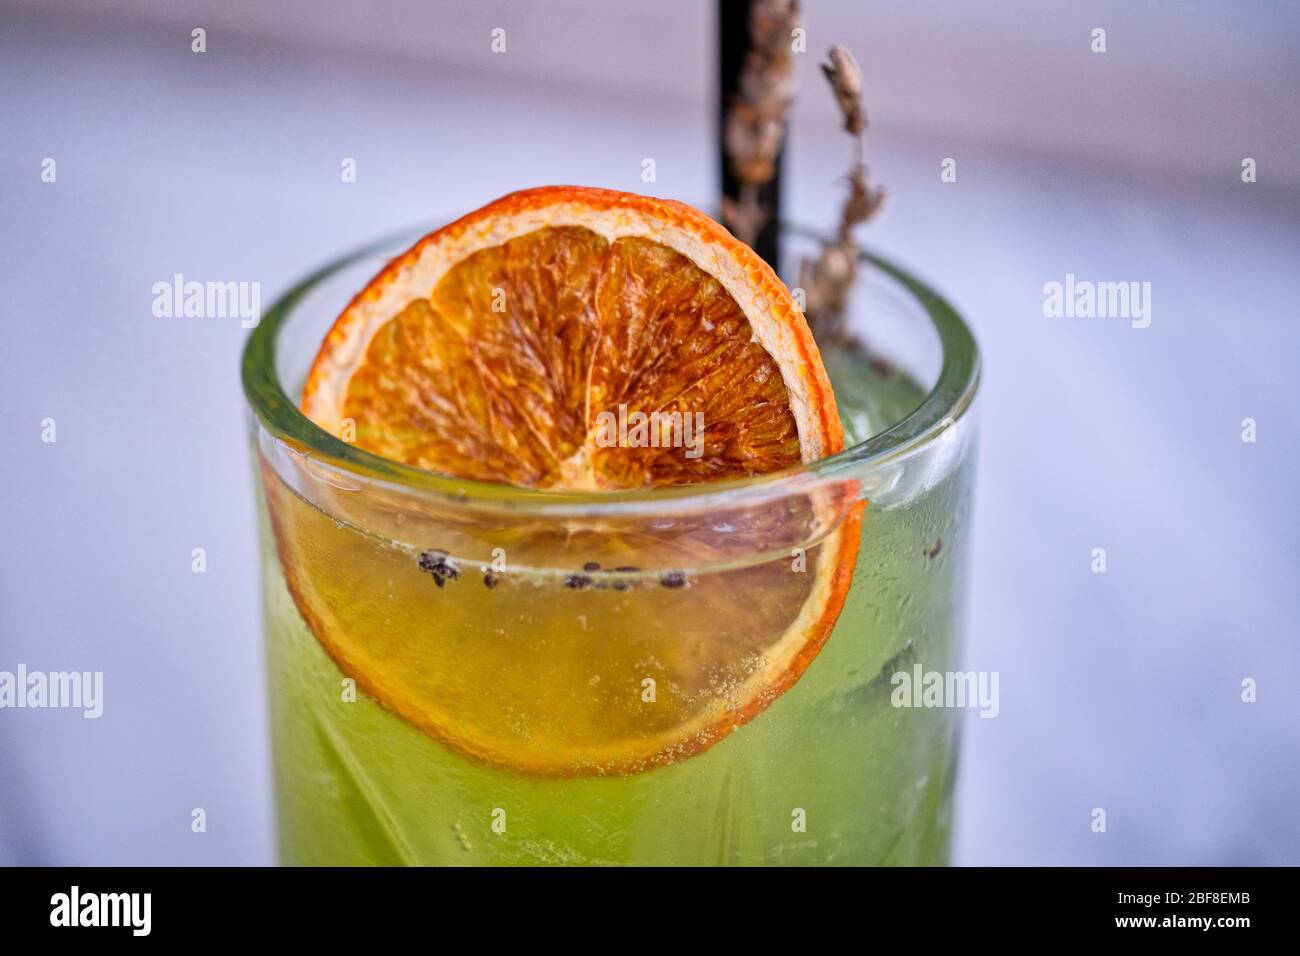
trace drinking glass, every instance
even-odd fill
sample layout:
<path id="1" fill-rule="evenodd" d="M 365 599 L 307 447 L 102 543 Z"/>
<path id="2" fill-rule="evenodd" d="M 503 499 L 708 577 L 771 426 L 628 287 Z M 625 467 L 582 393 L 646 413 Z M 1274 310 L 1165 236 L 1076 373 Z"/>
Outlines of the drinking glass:
<path id="1" fill-rule="evenodd" d="M 975 439 L 976 347 L 967 326 L 940 296 L 893 264 L 864 250 L 844 327 L 821 347 L 846 429 L 846 450 L 822 461 L 739 481 L 613 493 L 545 492 L 463 480 L 380 459 L 315 426 L 294 401 L 325 332 L 358 289 L 422 232 L 368 245 L 306 278 L 273 306 L 248 341 L 242 367 L 256 475 L 280 859 L 287 864 L 629 864 L 633 865 L 930 864 L 946 863 L 958 746 L 958 709 L 897 705 L 897 675 L 954 671 L 959 665 Z M 830 587 L 843 605 L 829 634 L 805 634 L 804 608 Z M 817 235 L 793 228 L 786 246 L 812 252 Z"/>

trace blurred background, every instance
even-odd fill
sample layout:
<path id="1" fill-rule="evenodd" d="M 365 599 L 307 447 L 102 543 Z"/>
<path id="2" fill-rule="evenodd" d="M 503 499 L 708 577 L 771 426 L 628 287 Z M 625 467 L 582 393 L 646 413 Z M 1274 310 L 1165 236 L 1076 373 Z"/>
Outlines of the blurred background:
<path id="1" fill-rule="evenodd" d="M 816 64 L 832 42 L 854 50 L 865 73 L 871 172 L 891 197 L 863 240 L 937 285 L 969 319 L 983 348 L 982 431 L 966 667 L 1001 672 L 1000 718 L 966 722 L 953 860 L 966 864 L 1300 864 L 1300 408 L 1294 383 L 1300 358 L 1300 7 L 1266 0 L 1151 2 L 813 0 L 804 4 L 808 42 L 784 175 L 787 215 L 813 227 L 833 224 L 850 152 Z M 519 187 L 568 181 L 708 202 L 716 196 L 715 8 L 698 0 L 497 2 L 258 0 L 0 0 L 0 464 L 0 668 L 104 671 L 104 717 L 85 721 L 77 711 L 0 710 L 0 864 L 273 863 L 274 856 L 251 473 L 237 363 L 246 332 L 237 321 L 154 318 L 152 283 L 172 277 L 261 282 L 264 308 L 299 277 L 361 241 L 468 209 Z M 1152 283 L 1150 328 L 1119 320 L 1045 319 L 1042 286 L 1065 277 Z M 208 833 L 190 832 L 190 809 L 207 809 Z M 1092 807 L 1107 809 L 1107 833 L 1090 831 Z M 207 574 L 191 574 L 192 548 L 206 549 Z M 206 29 L 207 53 L 190 52 L 193 28 Z M 1107 573 L 1092 573 L 1093 548 L 1107 549 Z M 57 444 L 41 442 L 43 419 L 57 420 Z M 356 159 L 357 182 L 341 182 L 342 159 Z M 506 30 L 507 52 L 490 52 L 494 28 Z M 1257 681 L 1258 701 L 1242 703 L 1243 679 Z M 41 182 L 44 159 L 57 160 L 57 182 Z M 941 182 L 943 159 L 956 159 L 957 181 Z M 640 181 L 645 157 L 655 158 L 657 182 Z M 1106 30 L 1106 53 L 1091 52 L 1093 29 Z M 1242 182 L 1243 159 L 1255 159 L 1256 182 Z M 1257 441 L 1243 442 L 1243 419 L 1255 419 Z"/>

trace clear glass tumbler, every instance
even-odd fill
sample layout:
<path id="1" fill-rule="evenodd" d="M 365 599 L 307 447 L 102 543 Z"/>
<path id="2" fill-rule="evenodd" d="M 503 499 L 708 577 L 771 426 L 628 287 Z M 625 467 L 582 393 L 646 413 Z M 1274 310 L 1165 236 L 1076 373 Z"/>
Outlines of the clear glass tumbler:
<path id="1" fill-rule="evenodd" d="M 594 495 L 521 490 L 424 472 L 375 457 L 316 427 L 294 400 L 326 329 L 383 262 L 418 239 L 413 233 L 365 248 L 309 276 L 271 309 L 249 340 L 242 367 L 258 481 L 268 668 L 281 860 L 287 864 L 936 864 L 946 862 L 959 718 L 954 709 L 895 706 L 895 674 L 954 671 L 959 663 L 979 363 L 971 333 L 943 299 L 893 265 L 864 252 L 845 333 L 821 347 L 848 436 L 846 451 L 822 461 L 745 481 Z M 793 230 L 795 246 L 816 238 Z"/>

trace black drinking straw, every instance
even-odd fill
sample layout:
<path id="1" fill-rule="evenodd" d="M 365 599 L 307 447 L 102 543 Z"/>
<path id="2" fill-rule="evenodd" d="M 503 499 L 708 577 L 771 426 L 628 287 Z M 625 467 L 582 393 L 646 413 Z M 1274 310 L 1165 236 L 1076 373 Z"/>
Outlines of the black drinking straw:
<path id="1" fill-rule="evenodd" d="M 734 201 L 738 199 L 740 183 L 731 170 L 725 147 L 725 120 L 727 108 L 738 90 L 739 80 L 749 45 L 749 26 L 752 0 L 718 0 L 718 33 L 717 38 L 719 75 L 717 107 L 718 129 L 718 152 L 722 194 Z M 759 189 L 759 203 L 767 216 L 754 244 L 755 251 L 779 272 L 780 182 L 784 146 L 777 157 L 773 178 Z"/>

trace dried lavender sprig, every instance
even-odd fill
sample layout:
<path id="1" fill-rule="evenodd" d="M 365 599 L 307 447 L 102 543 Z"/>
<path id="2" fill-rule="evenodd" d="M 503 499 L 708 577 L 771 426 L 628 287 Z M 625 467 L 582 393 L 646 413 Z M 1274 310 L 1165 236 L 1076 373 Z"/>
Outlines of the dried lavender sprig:
<path id="1" fill-rule="evenodd" d="M 861 72 L 852 54 L 843 47 L 833 46 L 822 69 L 841 112 L 845 130 L 854 137 L 854 158 L 849 174 L 849 193 L 844 202 L 834 240 L 823 243 L 818 259 L 803 261 L 800 270 L 800 284 L 804 290 L 806 316 L 816 339 L 822 344 L 841 339 L 848 295 L 857 274 L 858 260 L 852 233 L 856 226 L 871 219 L 880 210 L 885 194 L 882 189 L 870 185 L 865 160 L 865 138 L 868 122 L 863 100 Z"/>
<path id="2" fill-rule="evenodd" d="M 798 0 L 755 0 L 750 15 L 750 45 L 738 84 L 738 95 L 728 107 L 724 131 L 724 147 L 733 173 L 740 183 L 737 199 L 723 198 L 722 218 L 737 237 L 752 246 L 771 215 L 760 200 L 761 188 L 773 179 L 785 134 L 796 82 L 791 37 L 802 22 Z"/>

